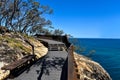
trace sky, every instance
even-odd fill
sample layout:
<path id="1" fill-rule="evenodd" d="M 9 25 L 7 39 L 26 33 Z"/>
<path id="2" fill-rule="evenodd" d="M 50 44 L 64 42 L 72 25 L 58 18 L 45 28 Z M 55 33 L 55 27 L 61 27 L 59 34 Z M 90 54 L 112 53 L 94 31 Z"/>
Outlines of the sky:
<path id="1" fill-rule="evenodd" d="M 53 14 L 48 16 L 48 17 L 52 22 L 53 27 L 64 30 L 64 32 L 70 34 L 75 37 L 78 38 L 120 38 L 120 0 L 39 0 L 42 5 L 46 5 L 50 6 L 53 10 L 54 11 Z"/>

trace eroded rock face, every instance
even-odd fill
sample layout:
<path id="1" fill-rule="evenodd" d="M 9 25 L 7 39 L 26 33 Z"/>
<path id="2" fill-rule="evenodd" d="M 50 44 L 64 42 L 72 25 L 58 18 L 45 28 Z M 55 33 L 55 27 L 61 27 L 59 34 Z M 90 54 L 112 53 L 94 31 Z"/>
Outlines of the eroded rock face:
<path id="1" fill-rule="evenodd" d="M 77 67 L 77 71 L 78 69 L 77 74 L 77 79 L 80 80 L 112 80 L 108 73 L 103 69 L 101 65 L 96 62 L 93 61 L 84 56 L 80 55 L 79 55 L 76 53 L 74 53 L 75 63 L 76 61 Z"/>

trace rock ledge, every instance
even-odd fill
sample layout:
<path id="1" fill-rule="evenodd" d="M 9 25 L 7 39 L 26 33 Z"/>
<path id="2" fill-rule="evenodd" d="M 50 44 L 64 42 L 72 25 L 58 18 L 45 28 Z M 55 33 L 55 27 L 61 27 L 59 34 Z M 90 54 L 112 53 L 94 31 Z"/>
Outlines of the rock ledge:
<path id="1" fill-rule="evenodd" d="M 80 80 L 112 80 L 110 76 L 105 70 L 106 69 L 103 69 L 101 65 L 99 63 L 95 62 L 84 56 L 78 54 L 74 52 L 74 55 L 75 61 L 77 65 L 78 72 L 77 73 L 77 79 Z"/>

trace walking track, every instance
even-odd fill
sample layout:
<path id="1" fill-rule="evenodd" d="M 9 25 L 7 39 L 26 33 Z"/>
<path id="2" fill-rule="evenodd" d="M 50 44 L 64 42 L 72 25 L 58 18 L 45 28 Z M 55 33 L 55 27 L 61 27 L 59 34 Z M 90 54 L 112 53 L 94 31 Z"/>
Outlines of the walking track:
<path id="1" fill-rule="evenodd" d="M 28 69 L 21 74 L 17 77 L 13 79 L 7 79 L 10 80 L 60 80 L 62 76 L 62 74 L 64 71 L 68 71 L 63 69 L 65 68 L 63 66 L 67 65 L 67 64 L 66 62 L 68 53 L 65 51 L 48 51 L 48 54 L 40 59 L 33 65 Z M 47 44 L 63 44 L 63 43 L 51 40 L 45 40 L 45 39 L 43 40 L 49 43 Z"/>

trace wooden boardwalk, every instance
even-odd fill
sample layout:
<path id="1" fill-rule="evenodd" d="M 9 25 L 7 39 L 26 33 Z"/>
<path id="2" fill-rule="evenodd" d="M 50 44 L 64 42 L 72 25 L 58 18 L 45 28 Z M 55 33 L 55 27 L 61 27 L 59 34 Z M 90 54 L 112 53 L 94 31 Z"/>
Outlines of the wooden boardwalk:
<path id="1" fill-rule="evenodd" d="M 42 41 L 48 42 L 49 45 L 53 45 L 53 46 L 49 46 L 50 49 L 49 50 L 48 54 L 44 57 L 40 59 L 33 65 L 17 77 L 13 79 L 6 79 L 9 80 L 61 80 L 63 69 L 64 71 L 64 67 L 63 66 L 68 64 L 64 62 L 66 62 L 68 53 L 62 49 L 59 49 L 58 47 L 63 48 L 63 44 L 64 45 L 62 42 L 59 42 L 51 40 L 45 40 L 45 39 Z M 56 50 L 53 48 L 51 48 L 55 46 L 54 45 L 58 45 L 56 46 L 57 48 Z M 62 46 L 60 46 L 61 44 Z"/>

